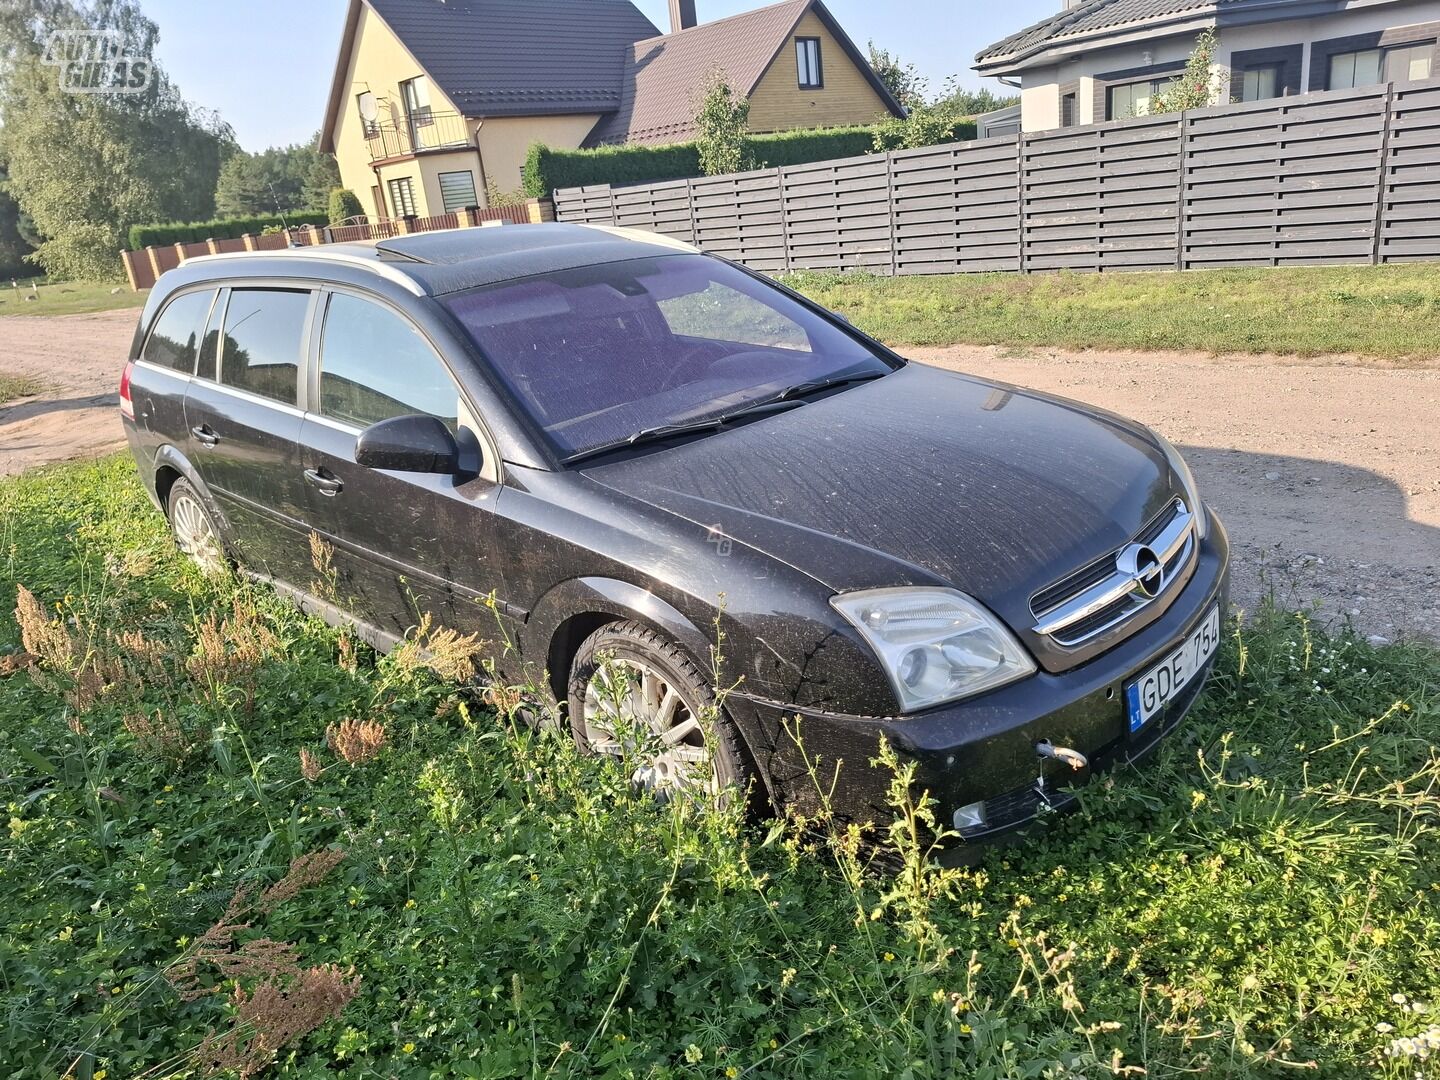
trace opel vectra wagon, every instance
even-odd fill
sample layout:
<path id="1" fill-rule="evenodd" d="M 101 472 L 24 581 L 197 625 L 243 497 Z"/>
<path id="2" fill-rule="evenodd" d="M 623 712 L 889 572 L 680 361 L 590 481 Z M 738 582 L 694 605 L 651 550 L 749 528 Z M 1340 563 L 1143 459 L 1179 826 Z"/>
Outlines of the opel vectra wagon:
<path id="1" fill-rule="evenodd" d="M 495 658 L 505 679 L 545 678 L 581 747 L 596 754 L 641 754 L 634 780 L 663 792 L 741 783 L 775 806 L 814 798 L 801 750 L 841 764 L 836 807 L 856 819 L 885 820 L 886 775 L 870 763 L 882 736 L 917 766 L 916 779 L 966 839 L 993 837 L 1067 802 L 1092 773 L 1141 756 L 1178 723 L 1201 688 L 1217 646 L 1227 584 L 1227 537 L 1174 447 L 1138 423 L 1057 397 L 907 361 L 814 302 L 744 267 L 655 235 L 564 223 L 441 232 L 355 244 L 193 259 L 162 277 L 143 311 L 120 389 L 121 412 L 140 474 L 183 550 L 205 563 L 230 562 L 387 649 L 429 612 L 437 624 L 515 645 Z M 314 595 L 310 534 L 334 546 L 334 594 Z"/>

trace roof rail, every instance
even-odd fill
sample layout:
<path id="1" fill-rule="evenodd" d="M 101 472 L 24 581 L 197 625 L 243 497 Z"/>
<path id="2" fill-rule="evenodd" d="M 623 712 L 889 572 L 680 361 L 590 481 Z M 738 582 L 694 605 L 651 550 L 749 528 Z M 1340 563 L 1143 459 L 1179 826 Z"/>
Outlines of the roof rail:
<path id="1" fill-rule="evenodd" d="M 370 258 L 347 252 L 304 249 L 281 249 L 270 251 L 247 251 L 200 255 L 182 259 L 180 265 L 197 262 L 206 262 L 272 256 L 288 259 L 309 259 L 362 267 L 390 281 L 400 285 L 416 296 L 427 296 L 427 292 L 420 283 L 393 265 L 376 258 Z"/>

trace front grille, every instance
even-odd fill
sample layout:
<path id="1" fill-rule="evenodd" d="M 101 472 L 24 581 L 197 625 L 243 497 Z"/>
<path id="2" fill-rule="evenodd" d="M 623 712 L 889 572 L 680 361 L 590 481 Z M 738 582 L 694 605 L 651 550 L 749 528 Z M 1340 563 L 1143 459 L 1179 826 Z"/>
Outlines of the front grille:
<path id="1" fill-rule="evenodd" d="M 1176 499 L 1149 521 L 1124 547 L 1113 550 L 1041 590 L 1031 598 L 1031 610 L 1037 621 L 1035 631 L 1066 647 L 1074 647 L 1119 624 L 1169 591 L 1196 550 L 1194 517 L 1182 500 Z M 1145 567 L 1137 567 L 1138 552 L 1144 553 Z"/>

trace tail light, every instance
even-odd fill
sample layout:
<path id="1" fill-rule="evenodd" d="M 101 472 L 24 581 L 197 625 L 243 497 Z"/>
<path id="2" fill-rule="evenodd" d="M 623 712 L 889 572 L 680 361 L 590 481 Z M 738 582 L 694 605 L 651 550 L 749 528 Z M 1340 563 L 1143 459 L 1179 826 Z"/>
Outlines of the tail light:
<path id="1" fill-rule="evenodd" d="M 134 422 L 135 415 L 131 392 L 131 380 L 133 368 L 133 362 L 127 362 L 122 375 L 119 390 L 119 403 L 122 416 Z"/>

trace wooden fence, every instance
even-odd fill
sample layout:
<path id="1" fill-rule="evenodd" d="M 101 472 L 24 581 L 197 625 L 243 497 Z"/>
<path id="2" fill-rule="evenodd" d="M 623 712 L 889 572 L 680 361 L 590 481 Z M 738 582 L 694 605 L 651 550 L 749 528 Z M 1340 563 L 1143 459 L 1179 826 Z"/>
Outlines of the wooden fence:
<path id="1" fill-rule="evenodd" d="M 388 220 L 345 226 L 305 226 L 265 234 L 182 243 L 122 252 L 121 257 L 131 288 L 138 290 L 152 287 L 161 274 L 176 267 L 186 259 L 202 255 L 249 251 L 279 250 L 288 248 L 379 239 L 412 233 L 506 223 L 529 223 L 553 219 L 553 214 L 547 201 L 531 200 L 521 204 L 490 209 L 470 209 L 441 215 Z"/>
<path id="2" fill-rule="evenodd" d="M 1223 266 L 1394 262 L 1440 258 L 1440 80 L 1317 93 L 1031 134 L 721 176 L 619 187 L 604 185 L 558 190 L 554 196 L 558 220 L 638 227 L 664 233 L 770 273 L 804 269 L 867 270 L 885 275 L 987 271 L 1192 269 Z"/>

